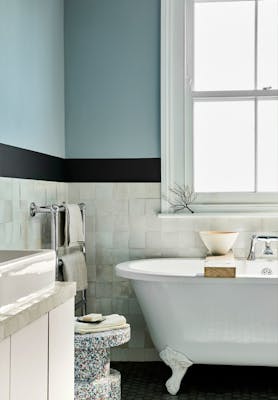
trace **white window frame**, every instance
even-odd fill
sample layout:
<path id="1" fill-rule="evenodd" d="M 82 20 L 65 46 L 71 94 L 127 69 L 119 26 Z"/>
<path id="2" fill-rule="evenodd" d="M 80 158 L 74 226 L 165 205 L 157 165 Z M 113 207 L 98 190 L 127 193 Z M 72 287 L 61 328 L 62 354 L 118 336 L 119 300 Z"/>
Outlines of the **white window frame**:
<path id="1" fill-rule="evenodd" d="M 166 199 L 172 197 L 169 188 L 176 184 L 193 186 L 193 103 L 192 98 L 204 99 L 214 96 L 216 92 L 191 92 L 191 85 L 193 73 L 193 61 L 192 46 L 188 45 L 193 39 L 193 0 L 161 0 L 161 209 L 162 213 L 172 212 Z M 278 211 L 278 192 L 264 193 L 249 192 L 251 193 L 199 193 L 193 208 L 195 212 L 251 212 Z M 229 91 L 217 92 L 218 98 L 252 98 L 261 96 L 265 98 L 278 97 L 278 90 L 254 90 L 250 91 Z"/>

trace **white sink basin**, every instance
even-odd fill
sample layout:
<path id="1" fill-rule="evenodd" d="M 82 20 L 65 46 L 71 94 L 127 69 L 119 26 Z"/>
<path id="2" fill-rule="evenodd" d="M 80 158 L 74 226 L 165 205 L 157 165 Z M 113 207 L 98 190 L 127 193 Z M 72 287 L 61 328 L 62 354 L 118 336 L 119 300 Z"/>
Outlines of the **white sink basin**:
<path id="1" fill-rule="evenodd" d="M 4 312 L 8 309 L 15 303 L 30 295 L 34 295 L 44 289 L 47 289 L 54 286 L 55 282 L 55 252 L 51 250 L 23 251 L 25 250 L 0 250 L 0 312 Z"/>

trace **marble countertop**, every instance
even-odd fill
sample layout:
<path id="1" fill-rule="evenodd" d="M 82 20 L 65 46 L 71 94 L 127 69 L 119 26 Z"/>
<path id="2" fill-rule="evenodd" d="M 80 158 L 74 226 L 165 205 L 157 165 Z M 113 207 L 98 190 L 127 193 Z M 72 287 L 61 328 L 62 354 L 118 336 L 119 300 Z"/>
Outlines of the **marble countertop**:
<path id="1" fill-rule="evenodd" d="M 16 303 L 10 308 L 0 313 L 0 341 L 1 341 L 23 328 L 29 324 L 55 308 L 64 303 L 75 295 L 76 291 L 76 284 L 73 282 L 55 282 L 55 285 L 51 288 L 40 292 Z"/>

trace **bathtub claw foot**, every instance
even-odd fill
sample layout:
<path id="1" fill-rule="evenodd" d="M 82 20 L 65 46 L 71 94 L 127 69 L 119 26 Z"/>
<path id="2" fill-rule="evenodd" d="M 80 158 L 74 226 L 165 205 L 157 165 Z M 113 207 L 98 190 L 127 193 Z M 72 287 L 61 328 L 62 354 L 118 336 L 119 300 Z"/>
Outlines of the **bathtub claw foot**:
<path id="1" fill-rule="evenodd" d="M 160 356 L 163 361 L 172 369 L 172 376 L 168 379 L 166 383 L 166 387 L 168 391 L 171 395 L 176 395 L 180 388 L 181 382 L 188 368 L 193 364 L 186 356 L 181 353 L 177 352 L 169 347 L 167 347 L 162 351 L 160 352 Z"/>

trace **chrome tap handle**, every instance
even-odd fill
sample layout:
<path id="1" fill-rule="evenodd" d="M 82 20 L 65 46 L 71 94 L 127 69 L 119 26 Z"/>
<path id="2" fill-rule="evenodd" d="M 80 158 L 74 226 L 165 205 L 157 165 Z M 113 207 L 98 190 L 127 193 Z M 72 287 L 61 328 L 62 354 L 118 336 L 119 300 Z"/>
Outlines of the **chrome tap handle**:
<path id="1" fill-rule="evenodd" d="M 250 250 L 247 260 L 251 261 L 255 260 L 255 246 L 257 241 L 260 241 L 265 242 L 265 249 L 263 254 L 266 255 L 273 255 L 273 252 L 270 245 L 271 245 L 271 242 L 278 241 L 278 236 L 268 235 L 259 235 L 253 234 L 255 235 L 252 235 Z"/>
<path id="2" fill-rule="evenodd" d="M 255 260 L 255 246 L 257 239 L 257 235 L 255 234 L 253 234 L 251 240 L 251 244 L 249 254 L 247 258 L 247 260 L 251 261 Z"/>
<path id="3" fill-rule="evenodd" d="M 273 255 L 273 252 L 271 248 L 271 243 L 270 241 L 266 241 L 265 245 L 265 249 L 263 254 L 266 255 Z"/>

